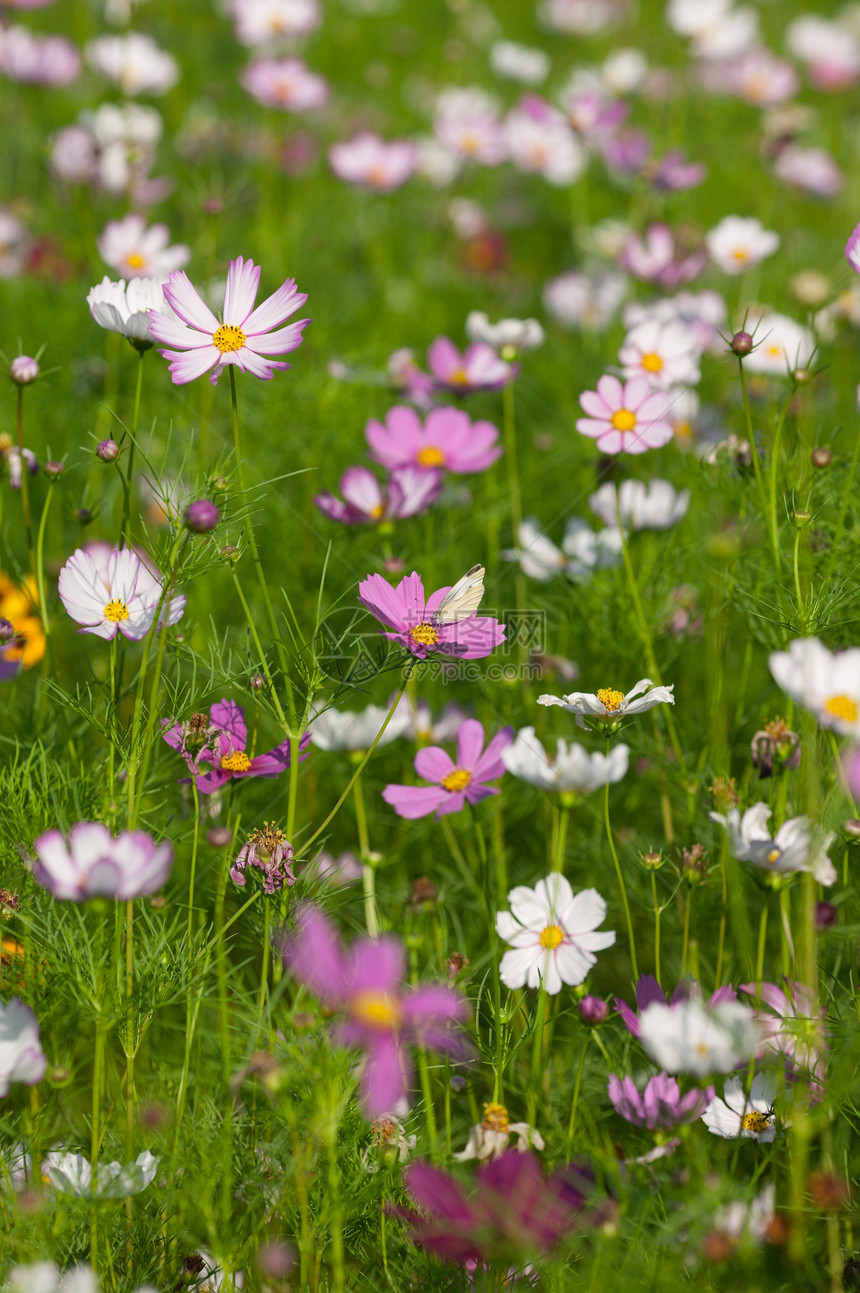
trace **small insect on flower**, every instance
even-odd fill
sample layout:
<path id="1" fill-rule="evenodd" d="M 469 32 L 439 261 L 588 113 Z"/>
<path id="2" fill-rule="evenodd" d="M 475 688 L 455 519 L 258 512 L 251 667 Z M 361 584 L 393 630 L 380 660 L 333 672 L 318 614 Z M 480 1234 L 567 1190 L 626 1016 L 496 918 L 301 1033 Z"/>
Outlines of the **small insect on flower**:
<path id="1" fill-rule="evenodd" d="M 485 568 L 479 564 L 470 568 L 467 572 L 449 591 L 444 597 L 433 617 L 434 623 L 440 626 L 459 622 L 470 617 L 477 611 L 485 591 L 483 583 Z"/>

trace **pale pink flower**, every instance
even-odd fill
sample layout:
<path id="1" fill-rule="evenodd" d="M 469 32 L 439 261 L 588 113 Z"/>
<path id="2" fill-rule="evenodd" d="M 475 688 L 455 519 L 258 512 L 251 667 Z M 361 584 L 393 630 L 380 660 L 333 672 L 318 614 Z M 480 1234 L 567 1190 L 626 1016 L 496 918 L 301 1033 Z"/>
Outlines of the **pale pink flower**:
<path id="1" fill-rule="evenodd" d="M 495 99 L 479 88 L 448 88 L 438 96 L 433 130 L 436 139 L 448 152 L 486 166 L 499 165 L 507 156 L 506 140 Z"/>
<path id="2" fill-rule="evenodd" d="M 775 232 L 764 228 L 760 221 L 753 217 L 743 217 L 730 215 L 724 218 L 704 236 L 710 258 L 726 273 L 733 275 L 739 274 L 755 266 L 778 250 L 781 237 Z"/>
<path id="3" fill-rule="evenodd" d="M 855 35 L 844 25 L 817 15 L 808 14 L 796 19 L 789 25 L 786 34 L 786 45 L 790 52 L 805 64 L 811 81 L 817 89 L 832 92 L 847 89 L 860 78 L 860 43 Z"/>
<path id="4" fill-rule="evenodd" d="M 707 262 L 706 254 L 698 249 L 687 252 L 679 247 L 670 228 L 666 224 L 656 223 L 650 225 L 642 236 L 633 233 L 627 238 L 619 259 L 619 266 L 640 280 L 655 283 L 664 288 L 671 289 L 696 278 L 703 272 Z"/>
<path id="5" fill-rule="evenodd" d="M 322 10 L 318 0 L 230 0 L 229 9 L 234 21 L 237 39 L 243 44 L 254 45 L 283 38 L 289 38 L 307 35 L 319 25 L 322 19 Z"/>
<path id="6" fill-rule="evenodd" d="M 182 269 L 190 260 L 191 249 L 184 244 L 169 245 L 170 233 L 166 225 L 159 223 L 147 228 L 144 218 L 136 214 L 131 214 L 120 220 L 108 221 L 97 241 L 98 251 L 104 261 L 125 279 L 146 278 L 164 282 L 173 271 Z"/>
<path id="7" fill-rule="evenodd" d="M 668 419 L 669 399 L 667 393 L 655 391 L 646 377 L 636 377 L 624 383 L 612 375 L 603 375 L 598 382 L 596 391 L 585 391 L 580 397 L 580 405 L 588 416 L 577 421 L 577 429 L 583 434 L 596 439 L 598 449 L 607 454 L 639 453 L 668 444 L 673 438 L 673 429 Z"/>
<path id="8" fill-rule="evenodd" d="M 81 56 L 76 46 L 62 36 L 56 35 L 39 36 L 22 27 L 14 25 L 5 28 L 0 25 L 0 71 L 13 81 L 54 87 L 69 85 L 79 77 L 82 66 Z"/>
<path id="9" fill-rule="evenodd" d="M 457 394 L 464 394 L 479 390 L 498 389 L 517 376 L 518 369 L 500 358 L 492 347 L 482 342 L 473 343 L 462 353 L 448 337 L 440 336 L 435 339 L 428 350 L 428 364 L 437 386 Z"/>
<path id="10" fill-rule="evenodd" d="M 262 379 L 271 379 L 274 369 L 286 369 L 291 366 L 268 357 L 289 353 L 301 345 L 303 329 L 311 320 L 304 319 L 283 327 L 279 326 L 307 301 L 307 295 L 296 290 L 295 279 L 287 280 L 276 292 L 254 309 L 261 268 L 239 256 L 229 264 L 221 324 L 182 271 L 173 272 L 164 287 L 164 296 L 178 317 L 178 321 L 168 319 L 155 311 L 150 311 L 150 333 L 156 342 L 180 348 L 161 350 L 161 355 L 170 361 L 170 371 L 174 384 L 184 384 L 214 369 L 210 380 L 214 385 L 224 365 L 232 364 Z"/>
<path id="11" fill-rule="evenodd" d="M 333 144 L 328 153 L 329 163 L 334 174 L 345 182 L 363 186 L 379 192 L 387 192 L 399 187 L 413 174 L 416 164 L 416 152 L 413 143 L 404 140 L 386 141 L 372 132 L 362 132 L 351 140 Z"/>
<path id="12" fill-rule="evenodd" d="M 325 78 L 311 71 L 300 58 L 293 57 L 281 59 L 258 57 L 240 75 L 240 82 L 256 101 L 265 106 L 278 108 L 297 113 L 305 112 L 321 106 L 327 102 L 329 95 L 329 87 Z"/>
<path id="13" fill-rule="evenodd" d="M 695 335 L 680 322 L 660 322 L 656 320 L 647 320 L 634 326 L 629 332 L 619 352 L 619 360 L 625 378 L 644 377 L 656 388 L 661 389 L 698 383 L 700 376 L 699 351 Z"/>
<path id="14" fill-rule="evenodd" d="M 128 96 L 144 93 L 159 95 L 172 88 L 179 77 L 179 68 L 172 56 L 160 48 L 151 37 L 137 32 L 103 36 L 87 44 L 85 53 L 90 66 L 110 79 Z"/>
<path id="15" fill-rule="evenodd" d="M 586 161 L 585 151 L 564 115 L 538 96 L 531 94 L 523 97 L 517 107 L 508 112 L 504 121 L 504 132 L 509 159 L 520 171 L 538 173 L 552 185 L 563 187 L 575 180 L 583 171 Z"/>
<path id="16" fill-rule="evenodd" d="M 845 176 L 833 157 L 825 149 L 789 144 L 781 148 L 774 163 L 774 174 L 783 182 L 823 198 L 836 197 L 844 188 Z"/>

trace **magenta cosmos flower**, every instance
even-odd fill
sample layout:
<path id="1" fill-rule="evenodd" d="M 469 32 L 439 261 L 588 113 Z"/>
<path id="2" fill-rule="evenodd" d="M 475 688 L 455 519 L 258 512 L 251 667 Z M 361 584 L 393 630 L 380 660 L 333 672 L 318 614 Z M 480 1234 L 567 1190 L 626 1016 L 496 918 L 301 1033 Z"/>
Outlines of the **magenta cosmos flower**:
<path id="1" fill-rule="evenodd" d="M 501 456 L 503 449 L 496 443 L 500 435 L 496 426 L 488 421 L 472 421 L 464 411 L 449 407 L 438 408 L 431 411 L 423 424 L 415 410 L 399 404 L 387 413 L 384 424 L 374 419 L 368 421 L 366 435 L 373 459 L 391 469 L 409 464 L 425 469 L 436 468 L 458 474 L 467 474 L 483 471 Z"/>
<path id="2" fill-rule="evenodd" d="M 339 1046 L 361 1048 L 366 1052 L 361 1071 L 361 1098 L 367 1117 L 374 1118 L 396 1107 L 411 1086 L 412 1065 L 408 1047 L 415 1045 L 451 1054 L 455 1059 L 465 1059 L 471 1052 L 465 1035 L 453 1026 L 469 1017 L 468 1003 L 452 989 L 435 982 L 414 987 L 406 986 L 406 956 L 402 941 L 392 936 L 357 939 L 348 949 L 343 946 L 332 923 L 317 906 L 306 904 L 299 908 L 296 929 L 284 947 L 284 963 L 312 993 L 344 1015 L 335 1028 L 334 1039 Z"/>
<path id="3" fill-rule="evenodd" d="M 170 361 L 170 371 L 174 384 L 185 384 L 213 369 L 210 381 L 215 383 L 224 365 L 232 364 L 262 379 L 271 379 L 274 369 L 286 369 L 291 366 L 267 357 L 289 353 L 302 343 L 302 331 L 310 320 L 304 319 L 283 327 L 279 326 L 306 302 L 307 295 L 296 290 L 294 279 L 290 279 L 255 309 L 261 269 L 240 256 L 229 264 L 223 310 L 223 321 L 219 322 L 182 270 L 172 273 L 163 288 L 165 298 L 178 317 L 175 321 L 154 310 L 149 310 L 150 334 L 155 341 L 177 349 L 160 350 L 161 355 Z"/>
<path id="4" fill-rule="evenodd" d="M 635 377 L 624 383 L 614 376 L 604 375 L 598 381 L 596 391 L 582 392 L 579 403 L 588 417 L 577 420 L 576 427 L 583 434 L 596 440 L 598 449 L 607 454 L 631 453 L 636 454 L 669 444 L 675 435 L 668 419 L 671 397 L 668 392 L 656 392 L 646 377 Z"/>
<path id="5" fill-rule="evenodd" d="M 381 631 L 383 637 L 399 642 L 419 660 L 436 653 L 462 659 L 476 659 L 486 656 L 505 639 L 505 627 L 494 618 L 473 615 L 455 622 L 446 622 L 443 613 L 436 614 L 450 587 L 439 589 L 426 598 L 421 577 L 414 572 L 405 576 L 395 589 L 379 574 L 371 575 L 359 584 L 359 600 L 382 623 L 391 625 L 393 631 Z"/>
<path id="6" fill-rule="evenodd" d="M 653 1130 L 674 1128 L 677 1124 L 697 1121 L 714 1097 L 715 1091 L 713 1085 L 704 1090 L 694 1088 L 682 1097 L 677 1080 L 666 1073 L 662 1072 L 650 1078 L 641 1094 L 630 1076 L 620 1080 L 615 1074 L 609 1076 L 608 1093 L 616 1112 L 627 1121 L 637 1126 Z"/>
<path id="7" fill-rule="evenodd" d="M 339 478 L 343 502 L 328 491 L 315 495 L 313 500 L 317 507 L 332 519 L 345 524 L 372 524 L 390 520 L 403 519 L 422 513 L 437 501 L 442 488 L 442 474 L 437 471 L 423 469 L 411 464 L 392 469 L 387 485 L 381 485 L 370 470 L 362 466 L 352 466 Z"/>
<path id="8" fill-rule="evenodd" d="M 636 1013 L 623 1000 L 615 996 L 615 1005 L 625 1026 L 634 1037 L 640 1037 L 640 1017 L 650 1005 L 659 1004 L 673 1008 L 690 999 L 701 1000 L 702 994 L 698 982 L 691 978 L 682 979 L 669 999 L 655 978 L 650 975 L 643 975 L 638 979 L 635 991 Z M 731 984 L 717 989 L 710 997 L 707 1004 L 711 1007 L 726 1002 L 735 1002 L 737 998 L 733 988 Z"/>
<path id="9" fill-rule="evenodd" d="M 225 698 L 210 707 L 208 726 L 205 715 L 194 715 L 188 725 L 165 719 L 162 735 L 170 747 L 180 751 L 193 774 L 198 791 L 209 794 L 231 781 L 252 777 L 274 778 L 290 767 L 290 741 L 286 740 L 269 752 L 251 757 L 246 753 L 247 733 L 243 709 L 233 701 Z M 300 759 L 306 757 L 306 748 L 310 742 L 310 732 L 305 732 L 299 740 Z M 197 770 L 203 761 L 212 765 L 210 772 L 201 773 Z M 194 743 L 196 731 L 202 736 L 202 745 Z"/>
<path id="10" fill-rule="evenodd" d="M 599 1224 L 606 1216 L 603 1208 L 584 1210 L 593 1181 L 590 1172 L 570 1163 L 544 1178 L 537 1154 L 511 1149 L 479 1169 L 475 1176 L 477 1189 L 469 1198 L 457 1180 L 429 1163 L 417 1162 L 406 1166 L 403 1183 L 420 1210 L 396 1209 L 394 1214 L 409 1223 L 411 1241 L 445 1261 L 462 1264 L 516 1259 L 530 1252 L 548 1252 L 575 1226 Z"/>
<path id="11" fill-rule="evenodd" d="M 34 879 L 58 899 L 80 901 L 90 897 L 104 896 L 123 901 L 154 893 L 166 883 L 173 861 L 173 847 L 167 840 L 157 844 L 148 834 L 138 831 L 122 832 L 116 838 L 102 823 L 82 822 L 72 827 L 67 841 L 59 830 L 48 831 L 35 840 L 36 859 L 32 868 Z"/>
<path id="12" fill-rule="evenodd" d="M 449 338 L 441 336 L 434 340 L 428 351 L 428 365 L 438 387 L 461 395 L 480 390 L 499 389 L 517 376 L 517 368 L 501 359 L 493 348 L 483 341 L 474 343 L 461 353 Z"/>
<path id="13" fill-rule="evenodd" d="M 385 787 L 382 798 L 402 817 L 412 819 L 423 817 L 435 811 L 436 817 L 460 811 L 466 803 L 473 804 L 499 791 L 483 783 L 504 776 L 505 768 L 500 752 L 512 743 L 514 729 L 508 726 L 493 736 L 484 751 L 484 728 L 478 720 L 468 719 L 460 725 L 457 737 L 457 763 L 440 747 L 424 747 L 416 753 L 414 765 L 418 775 L 436 784 L 426 787 L 391 784 Z"/>

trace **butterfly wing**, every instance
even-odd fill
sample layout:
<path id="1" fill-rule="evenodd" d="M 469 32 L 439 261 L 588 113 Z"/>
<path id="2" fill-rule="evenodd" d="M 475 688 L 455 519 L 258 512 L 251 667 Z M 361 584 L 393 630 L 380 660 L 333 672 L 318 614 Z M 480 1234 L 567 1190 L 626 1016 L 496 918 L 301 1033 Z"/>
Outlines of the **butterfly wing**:
<path id="1" fill-rule="evenodd" d="M 439 625 L 455 623 L 468 618 L 476 612 L 484 595 L 483 581 L 485 573 L 484 567 L 479 564 L 472 567 L 446 594 L 434 615 L 434 621 Z"/>

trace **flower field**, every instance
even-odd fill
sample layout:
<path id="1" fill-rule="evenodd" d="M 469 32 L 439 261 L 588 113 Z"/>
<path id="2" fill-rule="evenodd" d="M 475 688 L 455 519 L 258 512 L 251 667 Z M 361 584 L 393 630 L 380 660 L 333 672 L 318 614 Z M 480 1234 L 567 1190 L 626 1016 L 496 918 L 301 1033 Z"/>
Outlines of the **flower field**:
<path id="1" fill-rule="evenodd" d="M 860 823 L 860 426 L 860 7 L 767 0 L 141 0 L 0 0 L 0 101 L 5 112 L 0 229 L 0 1293 L 343 1293 L 358 1289 L 761 1290 L 833 1293 L 860 1288 L 860 1044 L 857 1037 Z"/>

